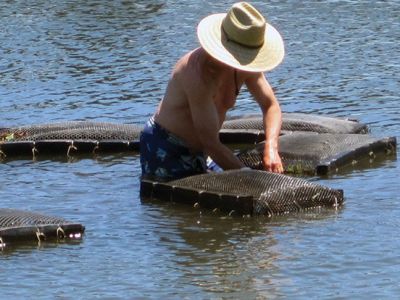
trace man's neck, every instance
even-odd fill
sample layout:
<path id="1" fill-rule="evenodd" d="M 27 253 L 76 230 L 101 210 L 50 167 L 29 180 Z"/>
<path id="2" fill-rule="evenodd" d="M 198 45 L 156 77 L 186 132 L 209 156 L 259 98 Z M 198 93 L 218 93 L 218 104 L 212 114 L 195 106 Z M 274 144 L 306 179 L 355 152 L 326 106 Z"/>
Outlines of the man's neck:
<path id="1" fill-rule="evenodd" d="M 229 69 L 233 69 L 231 67 L 219 61 L 210 55 L 204 50 L 202 49 L 201 53 L 200 54 L 200 62 L 204 67 L 205 71 L 215 76 L 219 76 L 227 71 L 232 71 Z"/>

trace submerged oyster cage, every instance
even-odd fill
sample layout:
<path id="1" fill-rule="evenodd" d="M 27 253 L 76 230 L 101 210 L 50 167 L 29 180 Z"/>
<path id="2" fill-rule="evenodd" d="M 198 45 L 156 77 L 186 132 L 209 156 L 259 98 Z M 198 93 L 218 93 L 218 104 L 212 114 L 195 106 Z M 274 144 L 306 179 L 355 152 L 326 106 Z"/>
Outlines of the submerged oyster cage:
<path id="1" fill-rule="evenodd" d="M 9 244 L 33 241 L 41 242 L 51 240 L 62 240 L 81 239 L 84 232 L 85 228 L 82 224 L 76 223 L 57 217 L 49 216 L 37 213 L 30 212 L 12 209 L 8 209 L 0 208 L 0 250 Z"/>
<path id="2" fill-rule="evenodd" d="M 240 215 L 264 215 L 271 216 L 323 207 L 329 207 L 338 208 L 344 201 L 342 190 L 333 189 L 297 178 L 284 175 L 254 170 L 232 170 L 222 172 L 197 175 L 164 183 L 160 183 L 143 179 L 141 183 L 141 197 L 146 198 L 185 203 L 211 209 L 217 209 L 232 214 L 233 212 Z"/>
<path id="3" fill-rule="evenodd" d="M 34 157 L 44 154 L 64 154 L 68 156 L 77 153 L 92 153 L 126 151 L 139 151 L 139 136 L 142 128 L 140 126 L 128 124 L 118 124 L 102 122 L 74 121 L 72 122 L 64 122 L 0 129 L 0 158 L 5 159 L 17 156 L 29 156 Z"/>
<path id="4" fill-rule="evenodd" d="M 297 132 L 295 133 L 281 136 L 279 140 L 281 158 L 283 162 L 286 173 L 321 175 L 326 175 L 364 158 L 374 159 L 379 154 L 396 154 L 396 138 L 392 137 L 378 138 L 367 135 L 353 134 L 322 134 L 303 132 Z M 247 166 L 253 169 L 263 169 L 262 160 L 264 147 L 264 143 L 260 143 L 252 149 L 243 151 L 238 154 L 238 158 Z"/>
<path id="5" fill-rule="evenodd" d="M 367 125 L 361 123 L 356 120 L 336 118 L 322 115 L 313 115 L 302 113 L 282 113 L 282 125 L 281 130 L 283 135 L 298 131 L 320 133 L 343 134 L 366 134 L 369 132 Z M 265 136 L 264 131 L 263 120 L 261 115 L 254 114 L 240 117 L 232 117 L 225 121 L 220 132 L 220 139 L 226 143 L 257 143 L 263 141 Z"/>

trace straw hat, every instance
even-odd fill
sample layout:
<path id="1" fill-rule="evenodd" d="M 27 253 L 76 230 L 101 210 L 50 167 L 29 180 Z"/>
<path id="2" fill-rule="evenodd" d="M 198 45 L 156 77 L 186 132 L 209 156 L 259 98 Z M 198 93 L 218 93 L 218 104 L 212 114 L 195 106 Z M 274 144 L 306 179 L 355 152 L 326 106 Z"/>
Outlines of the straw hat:
<path id="1" fill-rule="evenodd" d="M 227 14 L 214 14 L 204 18 L 199 24 L 197 29 L 197 33 L 201 46 L 212 56 L 218 60 L 236 69 L 253 72 L 262 72 L 270 70 L 280 64 L 284 56 L 284 44 L 281 36 L 275 28 L 266 22 L 263 16 L 251 5 L 245 2 L 241 2 L 233 5 Z"/>

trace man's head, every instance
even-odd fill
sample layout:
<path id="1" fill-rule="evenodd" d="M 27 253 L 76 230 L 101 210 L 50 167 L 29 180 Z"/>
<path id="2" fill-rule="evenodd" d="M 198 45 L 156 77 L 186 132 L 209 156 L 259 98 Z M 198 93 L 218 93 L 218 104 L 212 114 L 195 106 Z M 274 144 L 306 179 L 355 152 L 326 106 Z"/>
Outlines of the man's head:
<path id="1" fill-rule="evenodd" d="M 253 72 L 261 72 L 270 70 L 279 65 L 283 58 L 284 54 L 284 47 L 282 38 L 276 29 L 265 21 L 264 17 L 251 5 L 245 2 L 240 2 L 233 5 L 230 9 L 227 14 L 213 14 L 203 19 L 199 24 L 197 30 L 197 34 L 201 45 L 211 56 L 224 63 L 232 67 L 242 70 Z"/>

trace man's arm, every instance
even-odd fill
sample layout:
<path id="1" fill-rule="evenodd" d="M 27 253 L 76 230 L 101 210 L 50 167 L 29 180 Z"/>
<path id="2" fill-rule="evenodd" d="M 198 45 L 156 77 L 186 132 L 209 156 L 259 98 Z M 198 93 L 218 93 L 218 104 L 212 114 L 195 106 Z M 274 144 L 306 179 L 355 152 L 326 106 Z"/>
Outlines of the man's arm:
<path id="1" fill-rule="evenodd" d="M 265 133 L 265 145 L 263 158 L 264 168 L 268 171 L 283 173 L 283 166 L 278 152 L 279 148 L 278 144 L 280 131 L 281 130 L 282 116 L 279 104 L 271 87 L 265 77 L 263 73 L 256 73 L 250 75 L 245 82 L 250 92 L 259 104 L 263 114 L 263 121 Z"/>
<path id="2" fill-rule="evenodd" d="M 210 87 L 200 84 L 195 91 L 191 91 L 188 96 L 188 100 L 195 131 L 193 134 L 197 135 L 201 143 L 206 154 L 210 156 L 219 166 L 225 170 L 230 169 L 236 169 L 244 167 L 244 164 L 235 156 L 231 150 L 220 142 L 219 135 L 220 123 L 218 113 L 212 98 L 210 91 Z"/>

